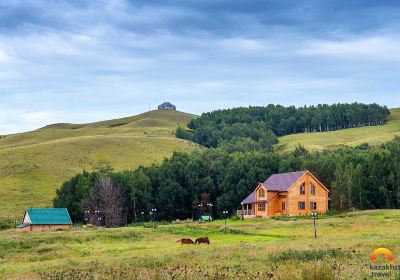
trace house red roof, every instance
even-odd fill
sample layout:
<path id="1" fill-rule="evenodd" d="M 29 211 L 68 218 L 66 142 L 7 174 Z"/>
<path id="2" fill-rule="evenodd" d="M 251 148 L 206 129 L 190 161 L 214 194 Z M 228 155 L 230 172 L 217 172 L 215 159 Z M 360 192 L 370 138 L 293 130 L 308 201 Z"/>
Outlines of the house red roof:
<path id="1" fill-rule="evenodd" d="M 267 190 L 274 191 L 287 191 L 300 177 L 304 175 L 307 171 L 296 171 L 298 172 L 283 173 L 279 174 L 275 174 L 271 176 L 264 182 L 262 184 Z"/>

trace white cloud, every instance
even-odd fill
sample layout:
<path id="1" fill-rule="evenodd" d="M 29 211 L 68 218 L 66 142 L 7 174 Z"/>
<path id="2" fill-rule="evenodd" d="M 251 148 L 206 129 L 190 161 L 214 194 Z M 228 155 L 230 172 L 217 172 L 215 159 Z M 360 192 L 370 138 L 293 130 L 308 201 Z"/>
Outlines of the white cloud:
<path id="1" fill-rule="evenodd" d="M 5 61 L 9 59 L 9 57 L 5 52 L 0 50 L 0 62 Z"/>
<path id="2" fill-rule="evenodd" d="M 351 59 L 382 60 L 393 60 L 400 61 L 400 38 L 392 37 L 370 36 L 372 37 L 360 38 L 352 38 L 333 41 L 321 40 L 315 40 L 305 44 L 305 47 L 298 52 L 307 55 L 312 55 L 334 57 L 342 57 L 347 59 Z"/>
<path id="3" fill-rule="evenodd" d="M 100 120 L 139 113 L 147 109 L 149 103 L 153 106 L 168 100 L 178 105 L 180 110 L 199 113 L 222 107 L 257 105 L 276 103 L 300 105 L 304 103 L 349 101 L 382 102 L 392 107 L 400 104 L 397 97 L 400 50 L 400 39 L 395 31 L 379 32 L 373 30 L 363 37 L 355 32 L 327 34 L 305 28 L 289 12 L 288 24 L 279 24 L 272 12 L 265 8 L 266 14 L 239 9 L 235 12 L 214 6 L 214 1 L 205 4 L 207 10 L 201 10 L 202 4 L 178 3 L 174 5 L 146 1 L 140 4 L 122 0 L 77 2 L 65 1 L 31 0 L 27 1 L 15 1 L 12 9 L 17 8 L 13 20 L 1 23 L 0 49 L 0 134 L 33 129 L 55 122 L 84 122 Z M 20 18 L 19 7 L 23 13 L 32 11 L 32 17 Z M 301 10 L 295 11 L 302 18 Z"/>
<path id="4" fill-rule="evenodd" d="M 235 50 L 235 49 L 252 52 L 253 51 L 262 51 L 267 49 L 267 46 L 261 40 L 236 37 L 237 38 L 232 38 L 224 39 L 219 42 L 219 45 L 227 49 Z"/>
<path id="5" fill-rule="evenodd" d="M 30 130 L 35 127 L 38 128 L 42 124 L 47 123 L 54 118 L 54 114 L 50 112 L 43 112 L 27 111 L 19 109 L 11 109 L 3 108 L 0 112 L 0 134 L 7 133 L 15 133 L 27 130 Z"/>

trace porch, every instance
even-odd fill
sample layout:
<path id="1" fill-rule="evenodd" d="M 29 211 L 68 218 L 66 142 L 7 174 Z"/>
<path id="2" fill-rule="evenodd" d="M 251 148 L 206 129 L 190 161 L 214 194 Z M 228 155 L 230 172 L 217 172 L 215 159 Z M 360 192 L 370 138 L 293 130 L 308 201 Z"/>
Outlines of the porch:
<path id="1" fill-rule="evenodd" d="M 256 214 L 255 208 L 257 204 L 255 203 L 244 203 L 242 204 L 242 208 L 241 210 L 237 210 L 237 214 L 239 217 L 243 217 L 244 219 L 248 219 L 260 217 L 262 217 Z"/>
<path id="2" fill-rule="evenodd" d="M 237 216 L 242 217 L 242 215 L 244 219 L 256 218 L 257 217 L 254 213 L 252 209 L 246 209 L 242 210 L 237 210 Z"/>

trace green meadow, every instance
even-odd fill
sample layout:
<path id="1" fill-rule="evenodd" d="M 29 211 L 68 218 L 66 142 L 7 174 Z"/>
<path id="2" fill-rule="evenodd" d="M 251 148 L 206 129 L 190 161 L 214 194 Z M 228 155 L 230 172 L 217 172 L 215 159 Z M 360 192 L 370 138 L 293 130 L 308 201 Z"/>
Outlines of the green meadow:
<path id="1" fill-rule="evenodd" d="M 365 143 L 373 145 L 378 145 L 394 139 L 394 135 L 400 135 L 400 108 L 390 109 L 391 112 L 390 119 L 386 124 L 378 126 L 364 127 L 346 129 L 328 132 L 308 133 L 302 133 L 285 136 L 279 138 L 279 146 L 285 150 L 292 150 L 299 144 L 301 144 L 307 148 L 313 150 L 321 150 L 325 148 L 334 148 L 342 145 L 355 146 Z"/>
<path id="2" fill-rule="evenodd" d="M 137 116 L 87 124 L 54 124 L 35 131 L 7 136 L 0 139 L 0 224 L 6 220 L 8 224 L 14 219 L 20 219 L 25 207 L 46 207 L 51 206 L 57 188 L 66 180 L 72 176 L 84 170 L 90 171 L 103 166 L 110 166 L 115 170 L 132 170 L 141 165 L 148 165 L 159 162 L 172 155 L 173 151 L 189 151 L 200 148 L 196 144 L 183 140 L 175 138 L 174 132 L 178 125 L 184 126 L 195 116 L 187 113 L 167 111 L 151 111 Z"/>
<path id="3" fill-rule="evenodd" d="M 185 221 L 179 223 L 159 225 L 155 228 L 150 224 L 107 229 L 77 226 L 65 231 L 41 232 L 27 232 L 8 230 L 0 232 L 0 278 L 9 279 L 291 279 L 372 279 L 369 264 L 388 264 L 382 255 L 376 263 L 372 263 L 368 257 L 375 248 L 385 247 L 391 250 L 396 258 L 392 265 L 400 262 L 400 210 L 375 210 L 319 217 L 317 221 L 317 230 L 318 238 L 314 238 L 313 225 L 310 217 L 295 217 L 278 219 L 228 220 L 226 233 L 223 220 L 204 223 Z M 182 237 L 195 239 L 204 236 L 209 236 L 211 245 L 182 245 L 176 241 Z M 399 279 L 397 274 L 392 271 L 391 277 L 382 279 Z"/>

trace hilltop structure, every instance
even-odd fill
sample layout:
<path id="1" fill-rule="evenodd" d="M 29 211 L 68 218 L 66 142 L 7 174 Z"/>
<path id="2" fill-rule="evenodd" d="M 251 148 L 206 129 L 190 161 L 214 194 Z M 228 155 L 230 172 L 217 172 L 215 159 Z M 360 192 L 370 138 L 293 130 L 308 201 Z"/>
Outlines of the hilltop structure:
<path id="1" fill-rule="evenodd" d="M 328 208 L 328 195 L 329 191 L 311 172 L 307 171 L 301 171 L 279 174 L 275 174 L 270 177 L 264 182 L 259 184 L 252 193 L 241 202 L 242 212 L 244 218 L 279 216 L 308 215 L 314 212 L 322 214 L 327 212 Z"/>
<path id="2" fill-rule="evenodd" d="M 171 110 L 175 111 L 176 110 L 176 106 L 172 104 L 169 102 L 166 102 L 162 103 L 162 104 L 158 106 L 158 110 Z"/>

